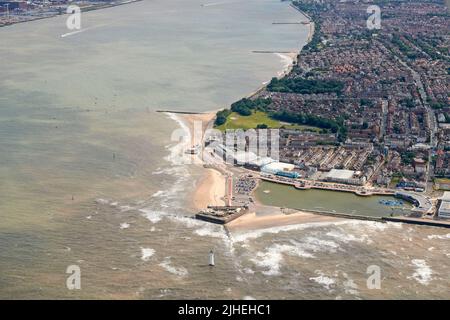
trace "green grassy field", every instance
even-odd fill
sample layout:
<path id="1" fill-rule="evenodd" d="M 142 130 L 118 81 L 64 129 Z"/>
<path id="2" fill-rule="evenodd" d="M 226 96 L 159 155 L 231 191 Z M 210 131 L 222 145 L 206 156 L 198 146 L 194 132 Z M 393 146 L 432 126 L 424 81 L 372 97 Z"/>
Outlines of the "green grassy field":
<path id="1" fill-rule="evenodd" d="M 396 185 L 400 182 L 401 178 L 401 177 L 394 176 L 394 178 L 393 176 L 389 185 L 390 188 L 396 188 Z"/>
<path id="2" fill-rule="evenodd" d="M 305 131 L 320 131 L 320 128 L 309 126 L 285 123 L 272 119 L 265 112 L 259 111 L 255 111 L 252 115 L 248 116 L 243 116 L 239 114 L 234 112 L 229 115 L 226 122 L 216 128 L 222 131 L 229 129 L 255 129 L 258 124 L 266 124 L 270 128 L 278 128 L 283 127 L 289 129 L 295 129 Z"/>
<path id="3" fill-rule="evenodd" d="M 435 178 L 434 181 L 435 185 L 435 189 L 447 191 L 450 191 L 450 178 Z"/>

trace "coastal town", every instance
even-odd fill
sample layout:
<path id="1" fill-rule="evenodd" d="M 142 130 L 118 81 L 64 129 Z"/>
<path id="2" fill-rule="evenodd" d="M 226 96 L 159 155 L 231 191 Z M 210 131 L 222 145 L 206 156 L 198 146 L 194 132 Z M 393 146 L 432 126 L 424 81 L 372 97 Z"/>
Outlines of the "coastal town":
<path id="1" fill-rule="evenodd" d="M 29 1 L 17 0 L 0 0 L 0 27 L 14 24 L 24 22 L 47 18 L 53 17 L 68 13 L 72 13 L 72 9 L 68 12 L 69 6 L 78 6 L 82 12 L 94 10 L 140 1 L 142 0 L 129 0 L 121 1 L 99 0 L 78 1 L 64 0 L 33 0 Z"/>
<path id="2" fill-rule="evenodd" d="M 248 136 L 243 151 L 238 151 L 238 143 L 226 144 L 225 139 L 206 148 L 218 158 L 231 160 L 231 166 L 245 168 L 255 173 L 239 173 L 235 181 L 235 188 L 238 194 L 251 195 L 260 179 L 293 186 L 297 189 L 322 189 L 351 192 L 361 196 L 390 195 L 412 203 L 414 208 L 392 219 L 409 222 L 448 225 L 450 196 L 450 98 L 449 13 L 443 1 L 395 1 L 371 2 L 326 0 L 322 1 L 293 1 L 293 6 L 305 14 L 314 32 L 295 60 L 291 70 L 286 76 L 272 79 L 262 90 L 231 105 L 231 109 L 220 110 L 217 114 L 214 127 L 232 135 L 233 119 L 251 119 L 257 114 L 265 114 L 272 122 L 261 122 L 246 132 L 260 136 L 265 129 L 276 128 L 279 138 L 277 157 L 271 157 L 270 145 L 267 156 L 249 152 Z M 380 28 L 368 28 L 368 7 L 372 4 L 378 5 L 381 10 Z M 237 141 L 242 133 L 237 130 L 235 134 Z M 249 204 L 254 200 L 250 195 Z M 273 120 L 278 121 L 275 128 Z"/>

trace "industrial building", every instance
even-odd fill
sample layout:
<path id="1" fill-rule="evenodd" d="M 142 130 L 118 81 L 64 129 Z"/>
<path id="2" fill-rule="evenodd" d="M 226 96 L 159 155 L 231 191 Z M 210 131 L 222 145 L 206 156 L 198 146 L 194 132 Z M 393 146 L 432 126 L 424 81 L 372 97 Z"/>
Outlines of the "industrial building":
<path id="1" fill-rule="evenodd" d="M 295 179 L 300 177 L 299 173 L 294 171 L 295 165 L 287 163 L 284 163 L 275 161 L 273 162 L 265 165 L 261 168 L 261 172 L 280 176 Z"/>
<path id="2" fill-rule="evenodd" d="M 325 178 L 326 181 L 333 182 L 349 184 L 357 185 L 361 185 L 365 183 L 365 177 L 362 178 L 358 177 L 358 173 L 352 170 L 337 169 L 333 169 L 328 172 L 328 173 Z"/>

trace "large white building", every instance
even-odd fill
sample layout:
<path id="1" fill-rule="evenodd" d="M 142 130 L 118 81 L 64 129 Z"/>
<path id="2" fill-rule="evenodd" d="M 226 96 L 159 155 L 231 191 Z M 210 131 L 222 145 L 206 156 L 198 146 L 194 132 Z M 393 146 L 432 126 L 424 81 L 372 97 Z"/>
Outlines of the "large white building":
<path id="1" fill-rule="evenodd" d="M 261 169 L 262 172 L 272 174 L 276 174 L 277 172 L 284 171 L 292 171 L 295 167 L 295 165 L 287 163 L 277 162 L 276 161 L 271 163 L 270 163 L 263 166 Z"/>
<path id="2" fill-rule="evenodd" d="M 365 178 L 360 179 L 362 178 L 357 177 L 357 172 L 350 170 L 336 169 L 332 169 L 332 170 L 328 172 L 325 178 L 326 181 L 341 183 L 357 185 L 361 185 L 365 183 Z"/>
<path id="3" fill-rule="evenodd" d="M 448 192 L 444 192 L 444 194 L 441 198 L 441 203 L 438 212 L 438 216 L 442 218 L 450 218 L 450 192 L 446 191 Z"/>

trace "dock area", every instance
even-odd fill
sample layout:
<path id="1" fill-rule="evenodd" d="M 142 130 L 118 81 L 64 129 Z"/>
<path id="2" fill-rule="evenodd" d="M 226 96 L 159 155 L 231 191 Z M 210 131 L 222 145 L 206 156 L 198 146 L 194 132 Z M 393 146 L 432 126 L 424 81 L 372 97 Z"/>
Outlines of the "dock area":
<path id="1" fill-rule="evenodd" d="M 226 224 L 238 218 L 248 212 L 248 207 L 234 206 L 207 206 L 209 208 L 196 214 L 195 217 L 197 219 L 213 223 L 220 224 Z"/>
<path id="2" fill-rule="evenodd" d="M 313 181 L 297 179 L 297 180 L 274 178 L 266 176 L 260 176 L 261 180 L 275 183 L 289 185 L 295 188 L 300 190 L 317 189 L 334 191 L 347 192 L 351 192 L 359 196 L 364 196 L 379 195 L 384 196 L 391 195 L 393 196 L 397 193 L 393 190 L 383 189 L 367 189 L 367 188 L 335 183 L 329 183 Z"/>
<path id="3" fill-rule="evenodd" d="M 384 217 L 382 218 L 384 221 L 397 222 L 406 223 L 410 224 L 423 225 L 428 226 L 441 227 L 450 228 L 450 221 L 429 219 L 420 218 L 406 217 Z"/>

